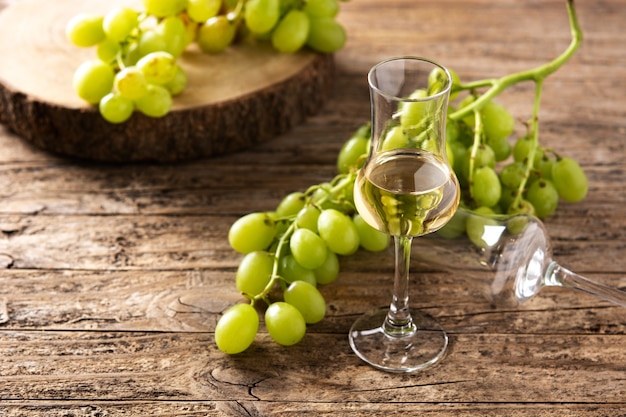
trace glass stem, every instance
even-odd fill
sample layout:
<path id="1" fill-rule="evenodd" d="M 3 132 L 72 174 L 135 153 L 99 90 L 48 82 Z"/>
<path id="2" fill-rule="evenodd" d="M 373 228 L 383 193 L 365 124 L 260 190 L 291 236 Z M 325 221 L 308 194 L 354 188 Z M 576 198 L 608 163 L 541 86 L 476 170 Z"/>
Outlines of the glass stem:
<path id="1" fill-rule="evenodd" d="M 394 236 L 395 256 L 395 268 L 393 296 L 389 311 L 383 326 L 386 334 L 390 336 L 399 337 L 405 336 L 414 333 L 415 329 L 409 308 L 409 293 L 408 289 L 409 283 L 409 271 L 412 237 L 408 236 Z"/>
<path id="2" fill-rule="evenodd" d="M 549 286 L 560 286 L 575 289 L 611 302 L 621 306 L 626 307 L 626 292 L 616 288 L 607 286 L 575 273 L 563 267 L 556 262 L 552 262 L 547 268 L 545 284 Z"/>

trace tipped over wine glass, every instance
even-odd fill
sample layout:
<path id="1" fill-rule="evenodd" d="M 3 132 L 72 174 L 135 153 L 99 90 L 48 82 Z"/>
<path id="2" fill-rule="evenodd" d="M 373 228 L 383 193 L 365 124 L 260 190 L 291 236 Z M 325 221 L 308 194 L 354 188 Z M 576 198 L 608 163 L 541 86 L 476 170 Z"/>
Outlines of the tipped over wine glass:
<path id="1" fill-rule="evenodd" d="M 564 267 L 553 259 L 551 242 L 544 224 L 537 218 L 527 214 L 492 216 L 483 215 L 460 207 L 450 222 L 437 233 L 420 241 L 415 254 L 424 262 L 450 268 L 461 268 L 474 278 L 473 282 L 481 282 L 484 296 L 497 307 L 509 307 L 519 305 L 534 297 L 545 287 L 565 287 L 586 293 L 618 305 L 626 307 L 626 292 L 618 288 L 607 285 L 576 273 Z"/>

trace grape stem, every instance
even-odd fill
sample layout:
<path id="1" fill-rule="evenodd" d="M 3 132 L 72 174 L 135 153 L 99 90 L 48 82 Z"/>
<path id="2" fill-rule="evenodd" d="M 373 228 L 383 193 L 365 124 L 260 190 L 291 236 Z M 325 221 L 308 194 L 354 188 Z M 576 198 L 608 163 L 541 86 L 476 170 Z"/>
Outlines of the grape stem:
<path id="1" fill-rule="evenodd" d="M 264 300 L 269 306 L 271 302 L 268 298 L 269 294 L 277 282 L 284 279 L 279 273 L 279 264 L 283 249 L 288 242 L 291 236 L 295 231 L 297 227 L 295 220 L 296 215 L 292 215 L 284 218 L 277 219 L 276 222 L 285 221 L 290 223 L 288 227 L 279 239 L 274 254 L 274 258 L 271 276 L 270 280 L 261 292 L 253 296 L 248 295 L 252 306 L 259 300 Z M 356 178 L 356 172 L 351 172 L 347 174 L 339 174 L 330 182 L 332 186 L 323 196 L 315 199 L 313 196 L 316 190 L 322 188 L 320 184 L 312 186 L 305 192 L 307 199 L 304 205 L 312 205 L 318 207 L 334 195 L 342 192 L 349 187 L 352 187 Z"/>
<path id="2" fill-rule="evenodd" d="M 523 178 L 516 192 L 511 207 L 519 207 L 522 199 L 522 194 L 534 165 L 534 157 L 539 144 L 538 138 L 540 101 L 544 79 L 556 71 L 574 55 L 582 41 L 582 31 L 578 22 L 574 4 L 574 0 L 567 0 L 567 8 L 571 32 L 571 41 L 567 49 L 555 59 L 547 63 L 531 69 L 507 75 L 500 78 L 483 79 L 457 86 L 454 91 L 468 90 L 473 91 L 479 88 L 491 87 L 470 104 L 448 115 L 451 120 L 459 120 L 474 112 L 476 122 L 474 140 L 470 157 L 470 167 L 468 175 L 468 183 L 472 185 L 473 169 L 473 164 L 478 146 L 482 137 L 480 111 L 484 105 L 512 85 L 525 81 L 533 81 L 535 85 L 535 94 L 532 117 L 530 121 L 530 128 L 529 135 L 531 139 L 531 145 L 528 156 L 525 162 L 525 169 Z M 470 197 L 472 188 L 470 185 Z"/>

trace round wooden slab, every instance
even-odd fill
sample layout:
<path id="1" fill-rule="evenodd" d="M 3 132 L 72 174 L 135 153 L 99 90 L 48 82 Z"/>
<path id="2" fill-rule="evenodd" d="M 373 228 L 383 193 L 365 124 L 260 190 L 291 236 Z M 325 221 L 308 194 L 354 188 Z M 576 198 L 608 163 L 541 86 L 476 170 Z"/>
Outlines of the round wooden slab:
<path id="1" fill-rule="evenodd" d="M 64 155 L 109 162 L 148 161 L 179 161 L 217 155 L 242 149 L 285 132 L 319 110 L 329 93 L 334 69 L 332 56 L 305 51 L 295 54 L 279 54 L 266 44 L 250 40 L 240 43 L 217 55 L 204 54 L 192 45 L 179 60 L 189 79 L 186 91 L 174 98 L 173 111 L 161 118 L 149 118 L 136 111 L 128 122 L 116 125 L 106 122 L 95 109 L 76 96 L 72 87 L 73 72 L 83 61 L 95 58 L 95 48 L 76 48 L 65 38 L 65 26 L 71 17 L 81 12 L 103 14 L 118 5 L 131 5 L 141 11 L 141 3 L 136 0 L 66 0 L 62 1 L 38 0 L 19 0 L 0 11 L 0 94 L 0 121 L 22 137 L 41 148 Z"/>

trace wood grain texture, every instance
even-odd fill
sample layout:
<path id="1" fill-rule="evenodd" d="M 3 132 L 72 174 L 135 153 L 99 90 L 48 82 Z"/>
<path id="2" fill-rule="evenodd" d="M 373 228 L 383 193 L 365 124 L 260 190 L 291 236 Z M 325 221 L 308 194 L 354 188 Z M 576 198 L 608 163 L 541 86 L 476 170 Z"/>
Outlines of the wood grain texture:
<path id="1" fill-rule="evenodd" d="M 231 221 L 251 211 L 272 210 L 284 195 L 334 177 L 337 152 L 354 130 L 369 119 L 369 101 L 365 73 L 376 61 L 393 55 L 414 54 L 435 58 L 469 79 L 495 76 L 541 64 L 560 53 L 570 42 L 564 1 L 465 1 L 359 0 L 342 3 L 340 19 L 350 34 L 347 47 L 335 56 L 336 76 L 331 98 L 318 114 L 276 138 L 236 153 L 184 163 L 111 165 L 64 158 L 39 150 L 0 125 L 0 397 L 0 416 L 397 416 L 623 417 L 626 409 L 626 314 L 624 308 L 566 288 L 546 288 L 527 304 L 508 308 L 494 307 L 483 295 L 487 283 L 467 267 L 443 268 L 425 257 L 426 238 L 413 243 L 411 302 L 436 317 L 450 334 L 450 350 L 441 364 L 413 375 L 386 374 L 366 366 L 350 351 L 346 333 L 358 314 L 390 302 L 392 253 L 359 253 L 342 259 L 340 280 L 320 288 L 328 304 L 326 319 L 310 327 L 302 343 L 286 349 L 272 342 L 264 328 L 249 351 L 231 358 L 216 350 L 213 331 L 222 311 L 242 298 L 235 290 L 234 275 L 241 256 L 229 248 L 226 237 Z M 567 65 L 546 80 L 540 116 L 541 142 L 580 161 L 589 177 L 589 194 L 581 204 L 561 204 L 556 214 L 546 220 L 556 259 L 568 269 L 626 290 L 626 92 L 626 34 L 621 27 L 626 12 L 620 0 L 575 3 L 584 32 L 583 46 Z M 531 112 L 533 85 L 522 83 L 497 98 L 515 112 L 520 133 Z"/>

